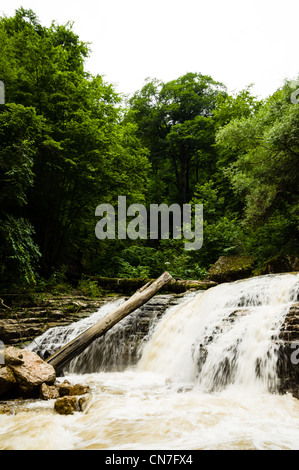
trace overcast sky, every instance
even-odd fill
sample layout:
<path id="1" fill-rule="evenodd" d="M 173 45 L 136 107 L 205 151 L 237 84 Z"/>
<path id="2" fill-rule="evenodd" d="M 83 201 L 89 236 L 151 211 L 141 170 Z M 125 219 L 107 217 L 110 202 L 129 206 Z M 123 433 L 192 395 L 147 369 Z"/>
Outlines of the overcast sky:
<path id="1" fill-rule="evenodd" d="M 107 81 L 116 85 L 116 90 L 125 94 L 130 94 L 142 87 L 146 77 L 156 78 L 166 81 L 173 80 L 189 72 L 200 72 L 224 83 L 230 92 L 241 90 L 253 82 L 255 94 L 262 97 L 270 95 L 283 84 L 285 78 L 295 80 L 299 73 L 298 48 L 298 34 L 299 0 L 293 0 L 204 0 L 60 0 L 7 0 L 0 3 L 0 15 L 12 16 L 19 6 L 32 9 L 38 16 L 42 25 L 49 26 L 53 20 L 60 24 L 64 24 L 69 20 L 74 22 L 74 30 L 84 42 L 91 42 L 92 53 L 86 64 L 86 69 L 93 74 L 105 75 Z"/>

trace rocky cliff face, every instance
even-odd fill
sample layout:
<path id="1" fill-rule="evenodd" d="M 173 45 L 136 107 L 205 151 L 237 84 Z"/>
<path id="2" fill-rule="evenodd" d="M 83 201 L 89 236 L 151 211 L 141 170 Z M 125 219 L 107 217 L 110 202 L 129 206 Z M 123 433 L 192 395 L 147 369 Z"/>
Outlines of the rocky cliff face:
<path id="1" fill-rule="evenodd" d="M 54 296 L 8 295 L 2 295 L 3 301 L 0 307 L 0 340 L 5 344 L 21 347 L 32 341 L 47 330 L 56 326 L 68 325 L 80 319 L 88 316 L 99 308 L 107 301 L 106 297 L 99 299 L 92 299 L 79 295 L 61 295 Z"/>
<path id="2" fill-rule="evenodd" d="M 299 399 L 299 301 L 291 306 L 289 312 L 286 316 L 285 321 L 281 330 L 279 339 L 280 343 L 279 351 L 278 370 L 278 375 L 280 379 L 280 393 L 290 393 L 294 396 Z"/>

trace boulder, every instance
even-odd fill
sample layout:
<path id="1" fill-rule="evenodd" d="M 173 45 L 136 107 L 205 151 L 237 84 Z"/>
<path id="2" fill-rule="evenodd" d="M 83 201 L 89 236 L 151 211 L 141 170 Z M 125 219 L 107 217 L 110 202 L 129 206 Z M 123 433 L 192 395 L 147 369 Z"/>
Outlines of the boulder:
<path id="1" fill-rule="evenodd" d="M 299 255 L 295 256 L 296 255 L 283 255 L 279 256 L 276 256 L 268 260 L 261 269 L 260 274 L 272 274 L 277 273 L 294 272 L 299 271 Z"/>
<path id="2" fill-rule="evenodd" d="M 59 392 L 58 388 L 54 385 L 48 385 L 44 383 L 43 383 L 40 388 L 40 398 L 44 400 L 46 400 L 57 399 L 59 396 Z"/>
<path id="3" fill-rule="evenodd" d="M 59 397 L 68 396 L 82 395 L 88 393 L 90 390 L 90 388 L 81 384 L 77 384 L 73 385 L 67 380 L 64 380 L 61 385 L 60 384 L 58 388 L 59 390 Z"/>
<path id="4" fill-rule="evenodd" d="M 90 396 L 84 396 L 68 395 L 61 397 L 57 398 L 54 404 L 54 410 L 59 414 L 64 415 L 68 415 L 73 414 L 76 412 L 80 412 L 84 411 L 88 404 L 90 400 Z"/>
<path id="5" fill-rule="evenodd" d="M 54 409 L 57 413 L 62 414 L 73 414 L 74 412 L 83 411 L 87 405 L 89 401 L 90 395 L 85 395 L 90 392 L 90 388 L 81 384 L 72 385 L 68 380 L 64 380 L 60 385 L 57 385 L 57 389 L 60 396 L 56 400 L 54 404 Z"/>
<path id="6" fill-rule="evenodd" d="M 70 391 L 72 387 L 71 383 L 69 381 L 65 380 L 64 381 L 59 387 L 59 396 L 62 397 L 70 395 Z"/>
<path id="7" fill-rule="evenodd" d="M 76 384 L 70 388 L 69 396 L 79 395 L 83 395 L 89 392 L 90 390 L 88 386 L 85 386 L 81 384 Z"/>
<path id="8" fill-rule="evenodd" d="M 45 400 L 56 400 L 54 408 L 59 414 L 71 414 L 76 411 L 82 411 L 87 404 L 87 398 L 82 396 L 90 391 L 89 387 L 79 383 L 72 385 L 69 381 L 65 380 L 60 384 L 56 381 L 56 376 L 55 369 L 49 364 L 44 361 L 35 353 L 26 349 L 20 349 L 13 346 L 4 347 L 4 364 L 0 365 L 0 398 L 11 399 L 22 398 L 39 398 Z"/>
<path id="9" fill-rule="evenodd" d="M 60 397 L 55 401 L 54 408 L 55 411 L 60 414 L 65 415 L 73 414 L 74 412 L 79 411 L 79 405 L 77 396 L 63 396 L 65 397 Z"/>
<path id="10" fill-rule="evenodd" d="M 14 366 L 23 365 L 24 363 L 24 359 L 22 350 L 19 349 L 11 346 L 5 348 L 5 355 L 4 353 L 5 364 L 9 366 Z"/>
<path id="11" fill-rule="evenodd" d="M 34 396 L 39 393 L 40 388 L 43 383 L 50 385 L 55 383 L 56 377 L 55 369 L 49 364 L 45 362 L 35 353 L 29 350 L 23 349 L 21 350 L 12 346 L 10 346 L 5 348 L 4 354 L 5 360 L 5 365 L 12 373 L 22 393 L 26 396 Z"/>
<path id="12" fill-rule="evenodd" d="M 249 277 L 252 275 L 254 269 L 255 261 L 253 257 L 249 256 L 240 256 L 236 255 L 234 256 L 221 256 L 217 261 L 210 269 L 208 273 L 208 279 L 218 283 L 231 282 Z"/>
<path id="13" fill-rule="evenodd" d="M 0 397 L 4 396 L 11 390 L 15 387 L 16 383 L 15 377 L 14 376 L 12 372 L 9 368 L 4 366 L 5 367 L 0 367 Z"/>

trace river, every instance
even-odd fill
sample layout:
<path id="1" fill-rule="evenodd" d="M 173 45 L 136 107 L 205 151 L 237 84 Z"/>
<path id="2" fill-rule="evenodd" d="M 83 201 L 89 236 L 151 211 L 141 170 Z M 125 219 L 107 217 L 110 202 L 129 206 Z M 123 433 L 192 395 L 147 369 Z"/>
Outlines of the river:
<path id="1" fill-rule="evenodd" d="M 119 371 L 102 370 L 82 373 L 74 367 L 64 374 L 70 382 L 90 385 L 91 397 L 85 411 L 62 417 L 53 410 L 53 401 L 28 400 L 21 404 L 15 403 L 17 413 L 0 415 L 0 449 L 19 450 L 89 450 L 93 449 L 126 450 L 252 450 L 299 450 L 299 401 L 289 394 L 281 395 L 275 392 L 278 379 L 276 375 L 277 345 L 275 339 L 288 309 L 298 297 L 299 274 L 271 275 L 217 286 L 205 292 L 188 294 L 179 305 L 169 308 L 154 328 L 148 341 L 144 343 L 138 363 Z M 97 349 L 92 349 L 93 365 L 97 357 Z"/>

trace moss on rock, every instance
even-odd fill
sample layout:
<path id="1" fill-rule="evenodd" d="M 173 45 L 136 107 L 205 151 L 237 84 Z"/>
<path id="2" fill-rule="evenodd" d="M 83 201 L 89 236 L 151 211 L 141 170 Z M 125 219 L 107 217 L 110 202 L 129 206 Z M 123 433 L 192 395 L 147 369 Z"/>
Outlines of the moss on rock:
<path id="1" fill-rule="evenodd" d="M 255 265 L 255 261 L 253 257 L 249 256 L 240 256 L 237 255 L 233 256 L 221 256 L 217 261 L 210 269 L 208 275 L 208 280 L 214 281 L 218 283 L 227 282 L 231 282 L 239 279 L 243 279 L 251 276 Z"/>
<path id="2" fill-rule="evenodd" d="M 299 256 L 293 255 L 280 255 L 273 257 L 265 262 L 265 263 L 258 273 L 262 275 L 265 274 L 281 273 L 288 272 L 299 271 Z"/>

